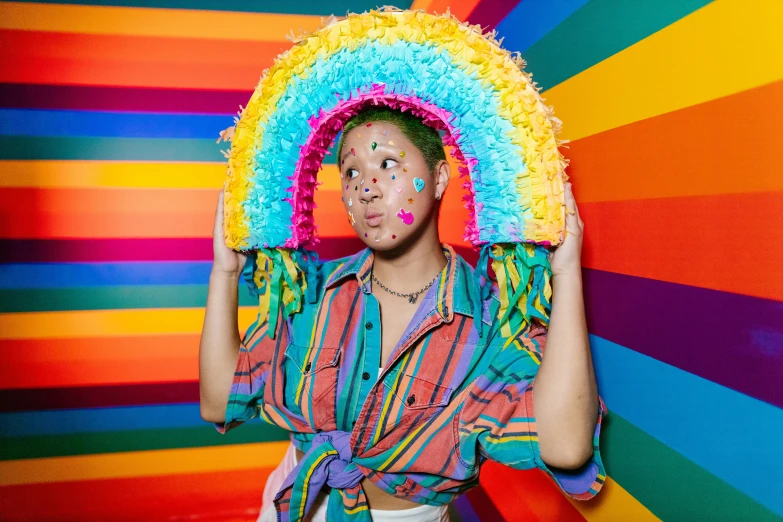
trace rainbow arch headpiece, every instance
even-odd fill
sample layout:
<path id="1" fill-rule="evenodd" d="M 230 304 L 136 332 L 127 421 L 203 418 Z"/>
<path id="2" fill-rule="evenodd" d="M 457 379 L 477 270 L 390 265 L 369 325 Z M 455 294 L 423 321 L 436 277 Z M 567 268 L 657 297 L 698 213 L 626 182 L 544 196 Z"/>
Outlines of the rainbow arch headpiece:
<path id="1" fill-rule="evenodd" d="M 339 21 L 332 16 L 320 29 L 300 37 L 263 74 L 251 98 L 234 125 L 220 136 L 231 141 L 225 187 L 224 220 L 226 245 L 238 251 L 256 251 L 244 274 L 260 299 L 261 313 L 269 315 L 272 336 L 279 311 L 284 316 L 299 310 L 303 298 L 314 300 L 312 279 L 315 256 L 308 250 L 317 240 L 313 214 L 316 177 L 328 149 L 348 119 L 369 105 L 382 105 L 409 111 L 440 131 L 460 166 L 469 218 L 463 238 L 481 251 L 473 291 L 487 297 L 486 266 L 491 258 L 501 295 L 500 319 L 504 319 L 516 308 L 528 322 L 535 316 L 547 324 L 551 291 L 549 280 L 551 274 L 546 248 L 562 243 L 565 221 L 563 182 L 567 163 L 558 150 L 560 123 L 544 103 L 521 58 L 502 49 L 492 34 L 483 34 L 480 27 L 467 25 L 450 16 L 387 8 L 362 14 L 351 14 Z"/>

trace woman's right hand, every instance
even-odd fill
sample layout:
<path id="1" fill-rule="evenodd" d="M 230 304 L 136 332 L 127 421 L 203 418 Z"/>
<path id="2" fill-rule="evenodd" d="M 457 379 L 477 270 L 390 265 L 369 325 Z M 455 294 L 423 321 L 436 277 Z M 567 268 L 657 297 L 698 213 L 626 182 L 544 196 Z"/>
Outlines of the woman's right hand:
<path id="1" fill-rule="evenodd" d="M 213 231 L 213 261 L 212 272 L 223 273 L 239 277 L 244 267 L 248 255 L 233 250 L 226 245 L 223 227 L 224 215 L 224 189 L 220 189 Z"/>

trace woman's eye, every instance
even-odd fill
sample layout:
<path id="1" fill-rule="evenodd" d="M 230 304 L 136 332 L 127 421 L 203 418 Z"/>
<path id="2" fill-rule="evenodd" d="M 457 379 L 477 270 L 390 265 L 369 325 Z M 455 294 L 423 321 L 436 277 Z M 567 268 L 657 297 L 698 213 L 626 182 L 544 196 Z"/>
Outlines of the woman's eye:
<path id="1" fill-rule="evenodd" d="M 395 160 L 391 159 L 385 159 L 381 164 L 381 168 L 384 169 L 388 169 L 394 167 L 397 163 Z"/>
<path id="2" fill-rule="evenodd" d="M 354 178 L 358 176 L 359 174 L 358 170 L 351 168 L 347 170 L 347 174 L 349 178 Z"/>

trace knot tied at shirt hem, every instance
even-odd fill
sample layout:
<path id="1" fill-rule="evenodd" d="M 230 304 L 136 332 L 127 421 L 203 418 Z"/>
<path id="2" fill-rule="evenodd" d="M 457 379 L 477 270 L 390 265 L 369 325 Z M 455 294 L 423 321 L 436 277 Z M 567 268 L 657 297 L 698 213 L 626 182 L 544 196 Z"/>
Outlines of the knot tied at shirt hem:
<path id="1" fill-rule="evenodd" d="M 350 433 L 338 430 L 320 432 L 313 439 L 310 448 L 287 477 L 274 499 L 279 522 L 290 522 L 302 520 L 313 506 L 317 495 L 325 485 L 331 488 L 327 512 L 327 520 L 367 522 L 371 521 L 365 493 L 361 485 L 364 475 L 353 461 L 350 443 Z"/>

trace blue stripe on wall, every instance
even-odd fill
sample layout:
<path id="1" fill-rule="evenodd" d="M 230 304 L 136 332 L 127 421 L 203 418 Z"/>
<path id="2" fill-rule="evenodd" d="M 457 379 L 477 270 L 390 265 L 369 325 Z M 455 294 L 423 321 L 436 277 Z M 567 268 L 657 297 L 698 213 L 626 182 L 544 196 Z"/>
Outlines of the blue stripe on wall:
<path id="1" fill-rule="evenodd" d="M 783 452 L 780 447 L 783 430 L 783 410 L 590 334 L 590 339 L 601 394 L 610 409 L 684 456 L 779 514 L 783 515 Z"/>
<path id="2" fill-rule="evenodd" d="M 497 26 L 498 36 L 504 38 L 503 47 L 511 51 L 518 51 L 523 52 L 543 37 L 555 27 L 585 4 L 589 0 L 523 0 Z"/>
<path id="3" fill-rule="evenodd" d="M 208 284 L 212 263 L 208 261 L 195 262 L 173 261 L 153 262 L 62 263 L 0 264 L 0 289 L 21 289 L 114 286 Z M 320 259 L 322 263 L 329 259 Z"/>
<path id="4" fill-rule="evenodd" d="M 158 113 L 106 112 L 63 110 L 0 109 L 0 135 L 27 136 L 109 137 L 218 139 L 219 132 L 233 124 L 233 115 L 166 114 Z"/>
<path id="5" fill-rule="evenodd" d="M 115 431 L 143 429 L 156 429 L 204 426 L 205 422 L 201 419 L 198 402 L 190 404 L 162 405 L 60 410 L 18 412 L 0 414 L 0 437 L 17 437 Z"/>

